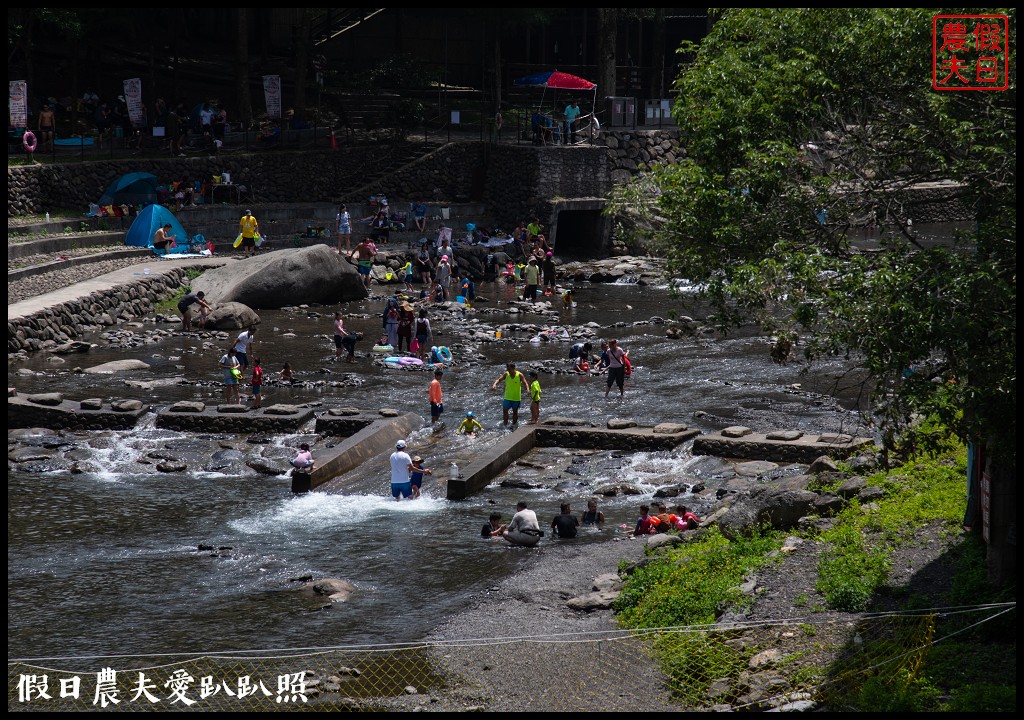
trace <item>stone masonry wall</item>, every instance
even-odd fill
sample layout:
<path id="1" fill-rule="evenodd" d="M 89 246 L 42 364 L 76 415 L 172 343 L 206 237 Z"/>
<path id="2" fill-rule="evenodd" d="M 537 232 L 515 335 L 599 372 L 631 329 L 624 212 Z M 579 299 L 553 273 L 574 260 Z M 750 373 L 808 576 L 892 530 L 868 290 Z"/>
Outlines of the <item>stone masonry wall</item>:
<path id="1" fill-rule="evenodd" d="M 120 318 L 151 316 L 153 304 L 173 295 L 186 279 L 186 271 L 180 267 L 162 273 L 141 277 L 136 281 L 107 290 L 94 292 L 87 297 L 43 310 L 30 316 L 8 320 L 8 352 L 35 351 L 69 342 L 86 331 L 113 324 Z"/>

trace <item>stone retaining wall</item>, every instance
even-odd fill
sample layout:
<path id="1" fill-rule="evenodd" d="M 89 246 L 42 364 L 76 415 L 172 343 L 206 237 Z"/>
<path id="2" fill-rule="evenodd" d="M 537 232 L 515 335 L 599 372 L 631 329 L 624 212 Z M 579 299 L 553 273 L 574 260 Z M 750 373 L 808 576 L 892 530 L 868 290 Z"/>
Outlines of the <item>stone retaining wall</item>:
<path id="1" fill-rule="evenodd" d="M 234 183 L 256 189 L 259 202 L 292 203 L 361 203 L 372 194 L 384 193 L 401 204 L 415 199 L 484 202 L 487 218 L 505 230 L 536 214 L 546 226 L 553 227 L 558 213 L 554 203 L 567 199 L 606 199 L 614 186 L 661 163 L 674 163 L 684 156 L 679 144 L 679 129 L 669 129 L 602 132 L 599 144 L 557 147 L 464 141 L 451 142 L 369 184 L 364 181 L 379 164 L 393 162 L 402 146 L 355 146 L 336 151 L 282 151 L 180 159 L 130 159 L 68 164 L 8 167 L 8 216 L 39 214 L 50 208 L 86 208 L 121 174 L 138 171 L 154 173 L 162 182 L 230 173 Z M 903 192 L 905 208 L 916 223 L 970 219 L 971 210 L 958 201 L 956 187 L 935 184 Z M 628 251 L 622 243 L 611 245 L 613 255 Z"/>
<path id="2" fill-rule="evenodd" d="M 153 304 L 172 296 L 186 280 L 186 271 L 182 268 L 173 268 L 163 272 L 141 277 L 133 282 L 106 290 L 93 292 L 88 296 L 45 309 L 26 317 L 8 318 L 8 352 L 37 351 L 68 342 L 85 332 L 114 324 L 120 319 L 152 315 Z"/>

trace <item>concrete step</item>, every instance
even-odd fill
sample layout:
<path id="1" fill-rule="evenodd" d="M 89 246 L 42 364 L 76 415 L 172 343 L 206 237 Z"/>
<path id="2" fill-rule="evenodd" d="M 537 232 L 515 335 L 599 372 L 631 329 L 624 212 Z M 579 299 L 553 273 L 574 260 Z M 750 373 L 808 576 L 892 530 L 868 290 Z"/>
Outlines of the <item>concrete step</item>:
<path id="1" fill-rule="evenodd" d="M 91 264 L 109 260 L 132 257 L 137 257 L 142 261 L 151 255 L 151 251 L 147 248 L 128 248 L 121 250 L 97 253 L 48 262 L 11 271 L 8 274 L 8 283 L 70 267 Z"/>
<path id="2" fill-rule="evenodd" d="M 43 238 L 16 243 L 8 243 L 8 258 L 15 259 L 35 255 L 44 254 L 59 253 L 74 249 L 108 246 L 122 244 L 124 239 L 125 231 L 117 231 L 108 233 L 85 235 L 72 234 Z"/>

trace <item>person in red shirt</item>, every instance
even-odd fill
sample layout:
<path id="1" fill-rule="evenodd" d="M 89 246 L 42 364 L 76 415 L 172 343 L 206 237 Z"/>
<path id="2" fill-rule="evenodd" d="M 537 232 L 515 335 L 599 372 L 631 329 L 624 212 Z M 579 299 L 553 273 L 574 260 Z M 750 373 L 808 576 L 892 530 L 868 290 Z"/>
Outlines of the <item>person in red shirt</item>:
<path id="1" fill-rule="evenodd" d="M 251 381 L 253 409 L 260 409 L 262 402 L 262 396 L 263 374 L 260 357 L 253 357 L 253 364 Z"/>
<path id="2" fill-rule="evenodd" d="M 695 529 L 699 526 L 700 522 L 699 518 L 685 505 L 678 505 L 676 509 L 677 514 L 676 529 L 681 531 Z"/>
<path id="3" fill-rule="evenodd" d="M 647 535 L 652 534 L 657 532 L 657 524 L 654 518 L 649 514 L 650 508 L 648 505 L 640 505 L 641 514 L 637 521 L 633 532 L 633 536 Z"/>

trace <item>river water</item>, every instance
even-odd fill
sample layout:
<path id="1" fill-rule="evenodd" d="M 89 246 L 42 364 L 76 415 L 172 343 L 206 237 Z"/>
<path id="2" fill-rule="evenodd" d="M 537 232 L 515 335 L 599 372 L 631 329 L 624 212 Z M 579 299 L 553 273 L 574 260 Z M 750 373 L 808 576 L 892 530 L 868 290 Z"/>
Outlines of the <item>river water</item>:
<path id="1" fill-rule="evenodd" d="M 445 428 L 413 432 L 409 449 L 437 472 L 417 502 L 390 499 L 387 453 L 328 485 L 326 490 L 295 497 L 288 477 L 258 475 L 243 464 L 250 457 L 287 458 L 302 439 L 316 440 L 312 431 L 262 438 L 167 431 L 155 428 L 152 414 L 132 431 L 67 434 L 51 458 L 8 466 L 9 530 L 8 653 L 11 658 L 226 651 L 415 641 L 498 579 L 523 567 L 553 539 L 545 537 L 538 549 L 526 550 L 479 538 L 479 529 L 494 509 L 510 518 L 517 500 L 526 498 L 545 526 L 567 500 L 578 514 L 598 487 L 629 482 L 642 494 L 600 498 L 607 521 L 602 529 L 586 529 L 576 543 L 606 541 L 637 516 L 637 507 L 659 487 L 693 475 L 712 487 L 728 474 L 720 461 L 690 455 L 690 442 L 673 452 L 618 453 L 538 448 L 502 477 L 538 481 L 544 488 L 521 490 L 495 483 L 466 501 L 447 502 L 444 482 L 453 461 L 463 466 L 501 438 L 500 394 L 489 389 L 508 361 L 567 369 L 569 342 L 529 343 L 534 331 L 509 329 L 496 341 L 493 330 L 511 322 L 579 328 L 594 322 L 595 346 L 601 337 L 618 337 L 635 364 L 625 398 L 605 400 L 603 378 L 542 372 L 542 414 L 591 419 L 600 424 L 613 417 L 629 417 L 645 425 L 674 420 L 706 432 L 739 423 L 760 431 L 792 429 L 870 434 L 859 420 L 867 392 L 842 363 L 776 365 L 769 359 L 770 339 L 751 329 L 723 338 L 710 335 L 673 341 L 652 317 L 666 318 L 677 305 L 667 287 L 581 284 L 576 289 L 577 306 L 543 315 L 507 313 L 512 287 L 481 283 L 479 313 L 433 320 L 437 343 L 451 346 L 459 365 L 444 374 Z M 381 295 L 341 306 L 348 326 L 366 332 L 356 365 L 333 362 L 332 308 L 262 311 L 256 349 L 269 378 L 290 361 L 298 386 L 267 386 L 265 405 L 282 402 L 413 410 L 427 417 L 428 372 L 388 369 L 372 363 L 370 349 L 380 332 Z M 137 397 L 161 407 L 182 398 L 218 402 L 223 395 L 216 363 L 227 342 L 175 334 L 132 349 L 110 348 L 96 335 L 83 339 L 102 344 L 87 355 L 68 356 L 62 365 L 40 353 L 9 371 L 20 392 L 60 391 L 72 399 Z M 135 357 L 151 364 L 151 370 L 127 374 L 134 379 L 185 378 L 189 381 L 144 391 L 124 385 L 124 377 L 74 374 L 70 368 Z M 332 605 L 298 596 L 291 578 L 310 576 L 348 579 L 357 589 L 346 603 Z M 456 438 L 453 428 L 470 408 L 488 430 L 475 439 Z M 153 467 L 166 454 L 187 461 L 187 473 L 158 473 Z M 14 375 L 22 367 L 38 374 Z"/>

